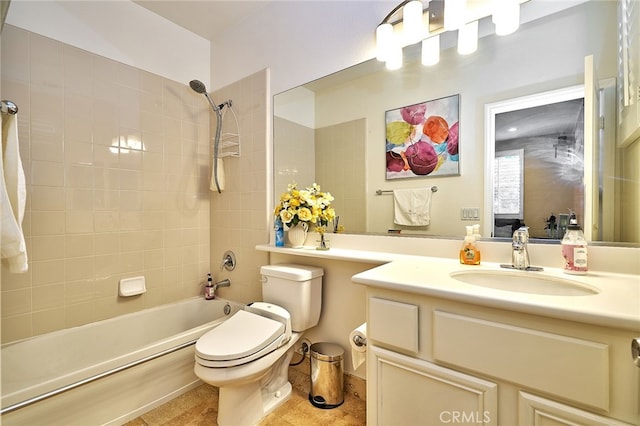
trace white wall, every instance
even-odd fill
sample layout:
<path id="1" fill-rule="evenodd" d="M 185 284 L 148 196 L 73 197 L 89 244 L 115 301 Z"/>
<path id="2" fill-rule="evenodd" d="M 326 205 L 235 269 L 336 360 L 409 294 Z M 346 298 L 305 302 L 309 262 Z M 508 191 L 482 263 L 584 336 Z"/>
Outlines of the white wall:
<path id="1" fill-rule="evenodd" d="M 275 1 L 268 7 L 260 9 L 260 13 L 245 20 L 212 42 L 212 67 L 215 77 L 211 79 L 214 87 L 224 86 L 259 69 L 271 68 L 271 91 L 275 94 L 363 61 L 373 57 L 375 27 L 398 2 L 394 0 L 364 1 Z"/>
<path id="2" fill-rule="evenodd" d="M 101 1 L 39 1 L 13 0 L 10 5 L 6 22 L 10 24 L 88 51 L 185 84 L 194 79 L 199 79 L 208 86 L 210 79 L 210 42 L 132 2 L 115 0 Z"/>

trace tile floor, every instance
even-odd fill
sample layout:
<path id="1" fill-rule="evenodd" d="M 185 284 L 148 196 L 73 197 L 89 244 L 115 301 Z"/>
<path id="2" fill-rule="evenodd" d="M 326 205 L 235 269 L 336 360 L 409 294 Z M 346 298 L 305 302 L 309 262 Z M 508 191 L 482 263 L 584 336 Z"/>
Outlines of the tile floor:
<path id="1" fill-rule="evenodd" d="M 366 407 L 364 381 L 350 376 L 346 376 L 346 384 L 345 401 L 341 406 L 333 409 L 320 409 L 313 406 L 308 400 L 309 386 L 308 361 L 299 367 L 291 368 L 289 377 L 294 389 L 290 399 L 260 422 L 260 426 L 296 426 L 300 425 L 309 426 L 364 426 L 366 422 Z M 158 407 L 125 424 L 127 426 L 210 426 L 217 425 L 217 413 L 218 389 L 212 386 L 204 384 Z"/>

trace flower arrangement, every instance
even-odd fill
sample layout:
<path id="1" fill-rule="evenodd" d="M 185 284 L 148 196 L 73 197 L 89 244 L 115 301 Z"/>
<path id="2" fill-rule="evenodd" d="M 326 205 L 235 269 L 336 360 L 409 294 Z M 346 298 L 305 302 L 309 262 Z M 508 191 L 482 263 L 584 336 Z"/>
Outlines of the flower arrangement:
<path id="1" fill-rule="evenodd" d="M 282 223 L 290 227 L 296 226 L 299 222 L 304 222 L 308 224 L 314 224 L 317 232 L 324 232 L 324 228 L 329 222 L 335 218 L 335 211 L 330 205 L 334 198 L 329 192 L 322 192 L 319 185 L 315 183 L 312 186 L 305 189 L 299 190 L 295 182 L 288 185 L 287 191 L 280 196 L 280 201 L 274 211 L 274 215 L 280 218 Z"/>

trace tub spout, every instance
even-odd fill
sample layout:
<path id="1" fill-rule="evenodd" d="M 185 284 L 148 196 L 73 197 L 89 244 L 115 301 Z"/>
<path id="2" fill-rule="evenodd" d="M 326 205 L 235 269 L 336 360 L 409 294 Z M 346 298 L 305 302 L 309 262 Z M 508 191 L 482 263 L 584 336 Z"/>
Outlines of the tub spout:
<path id="1" fill-rule="evenodd" d="M 214 284 L 213 288 L 214 286 L 213 292 L 215 296 L 216 294 L 216 292 L 218 288 L 223 287 L 229 287 L 231 284 L 230 279 L 224 279 Z"/>

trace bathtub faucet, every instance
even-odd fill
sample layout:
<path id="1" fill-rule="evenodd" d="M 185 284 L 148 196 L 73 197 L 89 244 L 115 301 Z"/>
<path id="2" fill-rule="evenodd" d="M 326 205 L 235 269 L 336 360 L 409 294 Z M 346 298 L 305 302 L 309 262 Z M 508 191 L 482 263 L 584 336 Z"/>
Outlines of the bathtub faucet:
<path id="1" fill-rule="evenodd" d="M 215 295 L 218 288 L 223 287 L 229 287 L 231 284 L 230 279 L 225 279 L 215 283 L 213 287 L 214 287 L 213 291 L 214 295 Z"/>

